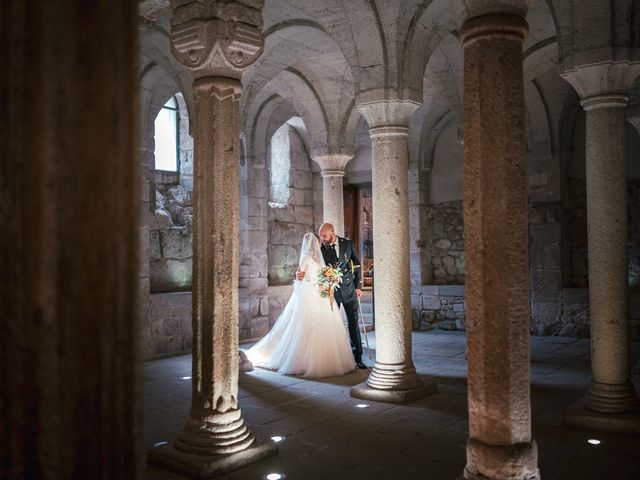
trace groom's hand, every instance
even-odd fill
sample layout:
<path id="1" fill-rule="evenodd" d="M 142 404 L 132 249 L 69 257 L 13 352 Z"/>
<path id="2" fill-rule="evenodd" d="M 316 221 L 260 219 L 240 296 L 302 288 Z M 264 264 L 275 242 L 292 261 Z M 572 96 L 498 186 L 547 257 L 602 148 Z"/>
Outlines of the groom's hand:
<path id="1" fill-rule="evenodd" d="M 298 280 L 303 280 L 304 276 L 305 276 L 305 272 L 303 271 L 298 270 L 296 273 L 296 276 Z"/>
<path id="2" fill-rule="evenodd" d="M 362 290 L 360 289 L 355 289 L 355 292 L 358 299 L 360 299 L 362 295 Z"/>

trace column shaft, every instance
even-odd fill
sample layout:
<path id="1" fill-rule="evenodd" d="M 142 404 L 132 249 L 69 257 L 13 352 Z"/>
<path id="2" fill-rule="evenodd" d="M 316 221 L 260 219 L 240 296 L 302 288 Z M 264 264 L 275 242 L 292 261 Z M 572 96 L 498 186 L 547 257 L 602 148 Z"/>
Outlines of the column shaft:
<path id="1" fill-rule="evenodd" d="M 528 224 L 526 180 L 522 46 L 527 29 L 525 20 L 517 15 L 496 14 L 473 18 L 465 23 L 461 35 L 464 51 L 464 234 L 466 257 L 466 319 L 468 350 L 468 398 L 470 438 L 467 445 L 466 478 L 517 479 L 539 479 L 536 448 L 531 436 L 529 341 L 530 306 L 528 278 Z"/>
<path id="2" fill-rule="evenodd" d="M 626 97 L 607 96 L 604 101 L 595 101 L 588 99 L 583 103 L 586 111 L 586 159 L 589 283 L 591 330 L 591 357 L 593 378 L 588 395 L 588 407 L 593 410 L 606 413 L 619 413 L 638 405 L 630 380 L 629 356 L 630 352 L 628 321 L 627 237 L 628 231 L 627 221 L 626 176 L 624 149 L 624 137 Z"/>
<path id="3" fill-rule="evenodd" d="M 390 402 L 403 402 L 436 392 L 437 386 L 433 383 L 425 383 L 416 373 L 411 354 L 411 303 L 409 241 L 408 151 L 407 144 L 409 121 L 418 104 L 408 101 L 394 101 L 383 100 L 358 106 L 369 123 L 372 142 L 372 167 L 374 259 L 376 279 L 374 286 L 376 302 L 376 363 L 366 382 L 353 388 L 350 392 L 352 396 Z"/>
<path id="4" fill-rule="evenodd" d="M 0 256 L 0 417 L 2 425 L 2 455 L 0 470 L 2 478 L 136 478 L 140 476 L 141 403 L 138 307 L 139 163 L 137 144 L 138 42 L 137 3 L 124 0 L 55 3 L 37 0 L 28 2 L 3 2 L 0 17 L 0 72 L 0 142 L 4 151 L 0 165 Z"/>
<path id="5" fill-rule="evenodd" d="M 379 321 L 376 326 L 377 364 L 405 365 L 413 367 L 411 357 L 411 304 L 409 244 L 407 129 L 394 127 L 388 128 L 371 129 L 372 145 L 372 184 L 373 222 L 375 226 L 373 231 L 376 278 L 380 279 L 380 283 L 376 284 L 376 316 L 385 321 Z M 376 379 L 376 371 L 371 376 Z"/>
<path id="6" fill-rule="evenodd" d="M 206 77 L 194 81 L 194 95 L 196 112 L 194 126 L 194 195 L 193 250 L 194 254 L 193 277 L 193 396 L 189 423 L 176 446 L 188 451 L 194 446 L 207 448 L 213 453 L 230 453 L 244 449 L 252 443 L 253 438 L 241 419 L 237 403 L 238 381 L 238 310 L 240 159 L 239 130 L 239 105 L 241 85 L 238 80 L 219 77 Z"/>
<path id="7" fill-rule="evenodd" d="M 323 185 L 323 213 L 324 221 L 334 225 L 335 231 L 338 236 L 344 236 L 344 211 L 343 188 L 343 181 L 344 171 L 322 171 Z"/>

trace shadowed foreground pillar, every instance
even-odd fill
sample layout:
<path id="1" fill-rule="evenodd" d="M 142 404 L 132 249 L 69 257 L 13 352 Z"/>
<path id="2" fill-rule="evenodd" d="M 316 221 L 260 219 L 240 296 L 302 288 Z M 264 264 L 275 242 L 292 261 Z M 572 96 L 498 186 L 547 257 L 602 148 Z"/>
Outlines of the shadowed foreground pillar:
<path id="1" fill-rule="evenodd" d="M 236 469 L 275 453 L 274 443 L 259 443 L 244 422 L 238 404 L 238 303 L 240 168 L 240 129 L 239 106 L 242 87 L 240 80 L 242 74 L 261 52 L 263 41 L 260 33 L 262 1 L 244 3 L 212 1 L 202 3 L 177 0 L 171 3 L 174 9 L 172 23 L 172 50 L 177 59 L 194 73 L 195 120 L 193 125 L 194 147 L 194 228 L 193 323 L 194 345 L 193 349 L 192 404 L 185 429 L 175 442 L 149 451 L 148 462 L 198 478 L 205 478 Z"/>
<path id="2" fill-rule="evenodd" d="M 323 222 L 333 224 L 337 235 L 343 238 L 344 234 L 344 210 L 343 187 L 343 180 L 346 165 L 352 157 L 351 155 L 337 154 L 312 157 L 313 159 L 321 168 L 321 173 L 323 181 Z"/>
<path id="3" fill-rule="evenodd" d="M 528 276 L 527 203 L 525 151 L 523 68 L 522 47 L 528 25 L 520 15 L 492 14 L 472 18 L 464 24 L 461 35 L 464 52 L 464 234 L 466 257 L 466 298 L 467 310 L 469 439 L 467 443 L 467 462 L 464 473 L 466 479 L 525 480 L 540 478 L 537 466 L 537 451 L 531 433 L 529 328 L 530 306 Z"/>
<path id="4" fill-rule="evenodd" d="M 2 423 L 0 477 L 15 479 L 140 479 L 141 437 L 139 326 L 137 314 L 139 195 L 137 132 L 138 52 L 137 2 L 127 0 L 2 2 L 0 21 L 0 138 L 2 153 L 0 168 L 0 415 Z"/>
<path id="5" fill-rule="evenodd" d="M 416 102 L 383 100 L 359 105 L 359 109 L 369 124 L 372 143 L 372 175 L 375 275 L 376 356 L 375 365 L 366 382 L 351 388 L 351 397 L 392 402 L 403 402 L 418 398 L 436 391 L 436 384 L 425 383 L 417 374 L 412 360 L 409 237 L 408 160 L 407 140 L 410 117 L 419 106 Z"/>
<path id="6" fill-rule="evenodd" d="M 631 382 L 630 363 L 630 341 L 628 317 L 627 210 L 627 185 L 624 150 L 625 110 L 628 99 L 625 94 L 640 71 L 640 65 L 631 65 L 625 62 L 615 63 L 608 62 L 574 69 L 564 74 L 564 78 L 571 83 L 582 98 L 582 105 L 586 112 L 586 176 L 587 200 L 589 289 L 592 379 L 586 397 L 575 404 L 565 413 L 565 420 L 569 425 L 623 433 L 640 433 L 640 403 Z"/>

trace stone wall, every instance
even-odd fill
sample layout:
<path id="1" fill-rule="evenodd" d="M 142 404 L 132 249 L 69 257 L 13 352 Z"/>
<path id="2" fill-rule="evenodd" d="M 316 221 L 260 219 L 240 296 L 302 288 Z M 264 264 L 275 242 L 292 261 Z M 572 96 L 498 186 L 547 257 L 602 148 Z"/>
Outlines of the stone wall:
<path id="1" fill-rule="evenodd" d="M 465 330 L 465 323 L 464 318 L 465 314 L 464 285 L 426 285 L 422 287 L 419 295 L 412 295 L 413 323 L 413 328 L 420 330 L 432 330 L 436 329 L 449 330 Z"/>
<path id="2" fill-rule="evenodd" d="M 310 159 L 302 141 L 293 128 L 289 126 L 290 171 L 285 193 L 279 191 L 278 198 L 288 197 L 287 202 L 283 203 L 272 201 L 268 202 L 268 254 L 269 258 L 268 281 L 272 286 L 290 284 L 298 267 L 301 242 L 304 234 L 315 229 L 313 210 L 314 201 L 313 177 L 311 172 Z"/>
<path id="3" fill-rule="evenodd" d="M 565 283 L 569 288 L 586 288 L 588 284 L 588 249 L 587 234 L 586 189 L 585 180 L 572 178 L 569 181 L 567 209 L 566 213 L 565 238 L 568 249 L 568 276 Z M 640 179 L 629 179 L 627 183 L 628 223 L 628 249 L 629 271 L 629 285 L 631 289 L 640 288 Z"/>
<path id="4" fill-rule="evenodd" d="M 152 293 L 159 292 L 184 291 L 191 289 L 192 275 L 192 220 L 193 214 L 192 195 L 182 185 L 175 183 L 161 183 L 156 177 L 156 210 L 151 220 L 149 257 L 150 267 L 150 287 Z"/>
<path id="5" fill-rule="evenodd" d="M 562 327 L 561 323 L 562 307 L 561 303 L 562 291 L 562 232 L 563 210 L 561 202 L 530 202 L 529 207 L 529 275 L 531 302 L 531 332 L 537 335 L 558 335 Z"/>
<path id="6" fill-rule="evenodd" d="M 588 284 L 588 273 L 587 254 L 588 250 L 587 237 L 586 185 L 584 180 L 571 177 L 568 181 L 568 187 L 565 224 L 563 229 L 566 255 L 564 283 L 568 288 L 586 288 Z"/>
<path id="7" fill-rule="evenodd" d="M 193 340 L 192 329 L 192 292 L 175 292 L 173 293 L 151 294 L 151 308 L 150 335 L 146 337 L 143 349 L 145 359 L 191 350 Z"/>
<path id="8" fill-rule="evenodd" d="M 461 200 L 430 205 L 426 207 L 427 213 L 426 219 L 427 223 L 427 248 L 430 254 L 431 278 L 431 284 L 463 284 L 465 259 L 463 235 L 463 209 Z"/>
<path id="9" fill-rule="evenodd" d="M 628 182 L 628 212 L 629 242 L 628 246 L 629 264 L 629 285 L 632 290 L 640 290 L 640 179 L 630 179 Z"/>

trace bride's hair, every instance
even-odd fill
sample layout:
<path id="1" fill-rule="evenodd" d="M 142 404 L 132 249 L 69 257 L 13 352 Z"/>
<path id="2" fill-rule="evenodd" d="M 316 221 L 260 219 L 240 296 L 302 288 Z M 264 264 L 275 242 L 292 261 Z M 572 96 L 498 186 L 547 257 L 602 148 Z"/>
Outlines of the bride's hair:
<path id="1" fill-rule="evenodd" d="M 303 238 L 299 262 L 299 265 L 302 265 L 304 258 L 308 257 L 312 259 L 317 263 L 321 265 L 323 264 L 323 259 L 318 238 L 314 233 L 310 232 L 305 234 Z"/>

